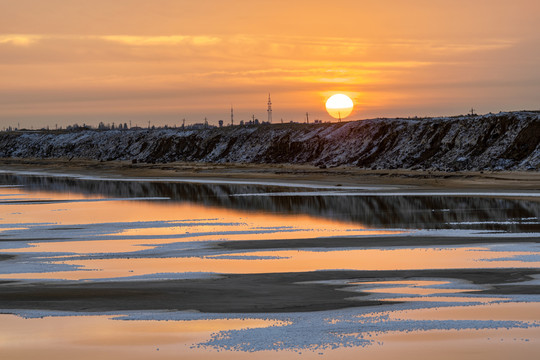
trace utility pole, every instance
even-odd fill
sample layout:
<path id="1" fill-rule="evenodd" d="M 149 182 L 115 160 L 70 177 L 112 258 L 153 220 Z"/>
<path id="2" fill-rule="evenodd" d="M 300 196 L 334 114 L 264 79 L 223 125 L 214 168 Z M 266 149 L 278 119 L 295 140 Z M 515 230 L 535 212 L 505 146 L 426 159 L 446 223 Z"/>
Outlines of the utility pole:
<path id="1" fill-rule="evenodd" d="M 309 115 L 307 111 L 306 113 L 306 121 L 308 125 L 309 123 Z"/>
<path id="2" fill-rule="evenodd" d="M 233 107 L 231 104 L 231 126 L 234 126 L 234 118 Z"/>
<path id="3" fill-rule="evenodd" d="M 338 118 L 339 116 L 338 122 L 341 122 L 341 118 L 340 111 L 338 111 Z"/>

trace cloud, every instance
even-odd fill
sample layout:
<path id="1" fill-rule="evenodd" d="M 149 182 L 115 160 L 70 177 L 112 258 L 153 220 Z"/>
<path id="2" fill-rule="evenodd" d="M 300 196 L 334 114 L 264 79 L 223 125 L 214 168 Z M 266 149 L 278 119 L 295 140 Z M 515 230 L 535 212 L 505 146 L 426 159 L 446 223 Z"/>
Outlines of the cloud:
<path id="1" fill-rule="evenodd" d="M 411 102 L 421 107 L 431 93 L 437 92 L 441 102 L 464 102 L 463 98 L 471 98 L 479 92 L 470 84 L 493 84 L 493 89 L 483 93 L 484 98 L 504 86 L 501 82 L 511 77 L 523 82 L 522 66 L 515 66 L 515 42 L 511 39 L 470 39 L 452 42 L 433 39 L 387 39 L 379 41 L 364 38 L 270 35 L 188 35 L 184 34 L 155 36 L 123 35 L 0 35 L 0 76 L 3 82 L 0 119 L 7 116 L 36 116 L 72 113 L 76 117 L 107 112 L 116 116 L 129 113 L 176 112 L 190 111 L 205 114 L 227 108 L 231 103 L 246 108 L 259 101 L 259 94 L 266 94 L 270 91 L 282 108 L 318 109 L 326 93 L 337 91 L 351 93 L 363 107 L 390 108 Z M 535 68 L 527 72 L 535 74 Z"/>
<path id="2" fill-rule="evenodd" d="M 0 44 L 8 44 L 16 46 L 27 46 L 31 45 L 35 43 L 43 38 L 43 36 L 39 35 L 23 35 L 11 34 L 7 34 L 5 35 L 0 35 Z"/>
<path id="3" fill-rule="evenodd" d="M 220 37 L 208 36 L 190 36 L 182 35 L 160 36 L 135 36 L 113 35 L 108 36 L 103 36 L 93 37 L 95 38 L 127 45 L 142 46 L 171 46 L 183 44 L 186 44 L 198 46 L 204 46 L 215 45 L 221 41 Z"/>

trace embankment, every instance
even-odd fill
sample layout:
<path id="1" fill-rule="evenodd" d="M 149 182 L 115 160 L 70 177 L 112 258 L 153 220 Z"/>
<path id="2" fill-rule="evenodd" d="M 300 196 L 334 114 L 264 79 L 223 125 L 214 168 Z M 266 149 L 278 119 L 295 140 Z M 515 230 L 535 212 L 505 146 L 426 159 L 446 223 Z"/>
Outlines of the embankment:
<path id="1" fill-rule="evenodd" d="M 406 169 L 452 171 L 485 170 L 540 170 L 540 112 L 523 111 L 476 116 L 471 116 L 411 119 L 376 119 L 337 123 L 313 124 L 269 124 L 257 126 L 240 126 L 194 130 L 171 129 L 135 130 L 84 130 L 67 132 L 47 131 L 17 131 L 0 133 L 0 158 L 74 158 L 106 161 L 119 160 L 135 160 L 139 162 L 160 163 L 179 161 L 218 163 L 269 163 L 310 164 L 321 167 L 352 166 L 369 169 Z"/>

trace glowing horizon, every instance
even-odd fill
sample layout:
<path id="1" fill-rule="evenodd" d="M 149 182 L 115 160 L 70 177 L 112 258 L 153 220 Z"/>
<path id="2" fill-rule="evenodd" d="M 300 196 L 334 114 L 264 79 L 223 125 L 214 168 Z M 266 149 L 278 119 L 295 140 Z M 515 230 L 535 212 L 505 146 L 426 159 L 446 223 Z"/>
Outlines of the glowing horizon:
<path id="1" fill-rule="evenodd" d="M 332 120 L 325 109 L 325 100 L 333 93 L 343 92 L 353 99 L 355 109 L 348 119 L 377 117 L 446 115 L 465 114 L 472 106 L 481 113 L 538 108 L 540 88 L 540 38 L 537 34 L 536 18 L 540 5 L 534 0 L 518 0 L 510 4 L 502 0 L 456 1 L 432 2 L 415 0 L 406 4 L 397 0 L 363 3 L 347 0 L 340 0 L 330 9 L 326 2 L 301 0 L 293 3 L 277 0 L 270 6 L 245 0 L 238 0 L 235 6 L 209 0 L 199 2 L 163 0 L 152 2 L 119 0 L 112 3 L 100 0 L 94 2 L 53 0 L 45 3 L 35 0 L 23 0 L 4 6 L 0 16 L 0 127 L 15 126 L 38 127 L 59 125 L 131 122 L 141 126 L 150 121 L 156 125 L 202 122 L 206 116 L 213 125 L 230 118 L 230 105 L 234 106 L 236 119 L 265 118 L 268 92 L 272 93 L 274 121 L 301 121 L 307 111 L 312 119 Z"/>

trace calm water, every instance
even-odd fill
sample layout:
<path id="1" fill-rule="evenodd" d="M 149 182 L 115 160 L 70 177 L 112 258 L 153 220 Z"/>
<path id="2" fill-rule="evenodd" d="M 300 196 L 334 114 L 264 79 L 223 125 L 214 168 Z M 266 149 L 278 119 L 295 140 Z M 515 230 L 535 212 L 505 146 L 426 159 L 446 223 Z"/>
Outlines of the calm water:
<path id="1" fill-rule="evenodd" d="M 4 294 L 0 296 L 0 355 L 5 359 L 26 358 L 132 358 L 298 358 L 393 358 L 397 356 L 451 358 L 531 358 L 540 351 L 540 193 L 506 193 L 429 192 L 416 189 L 366 186 L 357 188 L 298 186 L 283 184 L 219 184 L 160 181 L 87 179 L 2 173 L 0 177 L 0 285 Z M 141 290 L 166 292 L 168 284 L 180 284 L 205 294 L 196 309 L 172 303 L 160 295 L 144 303 L 135 301 L 129 306 L 105 301 L 100 307 L 95 305 L 98 297 L 126 296 Z M 243 286 L 247 280 L 257 283 L 253 298 L 244 299 Z M 317 302 L 318 293 L 321 299 L 312 312 L 302 308 L 302 302 Z M 106 288 L 106 295 L 94 295 L 96 287 Z M 286 281 L 290 297 L 280 286 Z"/>

